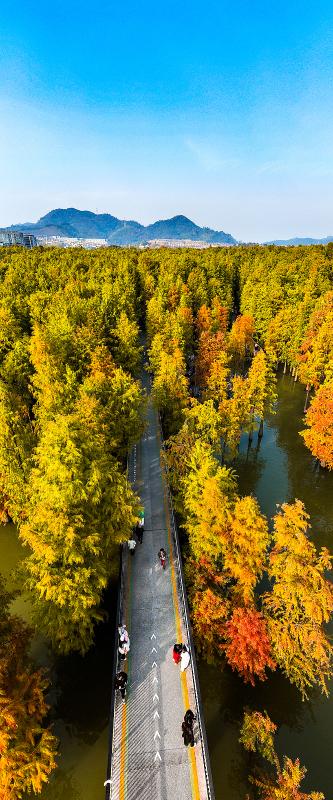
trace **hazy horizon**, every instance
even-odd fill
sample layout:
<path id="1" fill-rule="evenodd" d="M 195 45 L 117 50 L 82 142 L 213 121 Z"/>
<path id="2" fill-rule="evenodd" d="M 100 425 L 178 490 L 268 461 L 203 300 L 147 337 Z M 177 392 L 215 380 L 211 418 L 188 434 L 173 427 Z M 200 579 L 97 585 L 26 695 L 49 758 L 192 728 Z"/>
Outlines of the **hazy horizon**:
<path id="1" fill-rule="evenodd" d="M 49 8 L 33 0 L 28 6 L 20 0 L 3 9 L 0 39 L 0 227 L 35 220 L 55 207 L 74 207 L 136 220 L 145 224 L 182 213 L 200 225 L 230 232 L 237 240 L 258 241 L 304 237 L 322 238 L 333 233 L 332 177 L 333 173 L 333 6 L 320 0 L 311 9 L 285 0 L 268 8 L 263 2 L 208 3 L 204 8 L 197 2 L 169 3 L 167 8 L 158 7 L 149 0 L 141 8 L 130 0 L 123 9 L 103 1 L 96 6 L 74 0 Z"/>

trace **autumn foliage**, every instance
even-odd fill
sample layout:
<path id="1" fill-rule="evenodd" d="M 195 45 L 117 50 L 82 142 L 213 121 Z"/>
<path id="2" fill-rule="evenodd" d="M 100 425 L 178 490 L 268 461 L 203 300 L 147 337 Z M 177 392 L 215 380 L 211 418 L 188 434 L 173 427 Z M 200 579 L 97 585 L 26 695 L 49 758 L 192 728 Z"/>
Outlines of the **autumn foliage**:
<path id="1" fill-rule="evenodd" d="M 27 792 L 39 793 L 57 764 L 55 759 L 57 742 L 50 729 L 45 724 L 48 708 L 45 699 L 45 695 L 48 685 L 42 670 L 35 670 L 29 661 L 28 648 L 30 643 L 31 631 L 20 618 L 9 614 L 9 604 L 13 598 L 4 591 L 0 581 L 0 800 L 17 800 Z"/>
<path id="2" fill-rule="evenodd" d="M 315 457 L 319 460 L 321 465 L 331 470 L 333 469 L 333 380 L 331 380 L 321 386 L 314 396 L 306 413 L 305 421 L 307 426 L 301 433 L 307 446 Z"/>
<path id="3" fill-rule="evenodd" d="M 256 677 L 261 680 L 267 679 L 266 668 L 274 669 L 276 665 L 271 654 L 271 647 L 266 623 L 261 613 L 251 608 L 236 608 L 233 612 L 231 618 L 226 625 L 226 646 L 225 650 L 227 661 L 234 670 L 236 669 L 244 680 L 254 685 Z"/>
<path id="4" fill-rule="evenodd" d="M 271 771 L 257 769 L 254 775 L 250 775 L 250 780 L 256 788 L 260 800 L 326 800 L 321 792 L 313 791 L 309 793 L 302 791 L 301 784 L 307 772 L 306 768 L 301 766 L 299 759 L 292 760 L 284 755 L 281 763 L 276 752 L 274 738 L 277 727 L 268 716 L 266 712 L 262 712 L 245 710 L 241 731 L 240 740 L 246 750 L 257 754 L 274 766 L 274 776 Z"/>

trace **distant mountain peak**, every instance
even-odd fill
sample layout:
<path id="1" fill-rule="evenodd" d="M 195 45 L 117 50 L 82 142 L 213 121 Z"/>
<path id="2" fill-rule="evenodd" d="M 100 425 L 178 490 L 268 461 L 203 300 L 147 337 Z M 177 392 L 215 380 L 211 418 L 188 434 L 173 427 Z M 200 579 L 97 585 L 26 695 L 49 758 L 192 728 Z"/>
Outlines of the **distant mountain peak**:
<path id="1" fill-rule="evenodd" d="M 107 213 L 99 214 L 85 210 L 81 210 L 71 207 L 66 209 L 60 208 L 54 209 L 48 212 L 35 223 L 26 223 L 9 227 L 27 230 L 38 236 L 63 236 L 71 238 L 94 238 L 106 239 L 110 244 L 125 245 L 136 245 L 153 239 L 192 240 L 201 240 L 209 244 L 237 244 L 236 240 L 229 234 L 222 231 L 216 231 L 206 227 L 202 228 L 185 216 L 180 214 L 168 219 L 159 220 L 149 225 L 145 226 L 133 220 L 121 220 Z"/>

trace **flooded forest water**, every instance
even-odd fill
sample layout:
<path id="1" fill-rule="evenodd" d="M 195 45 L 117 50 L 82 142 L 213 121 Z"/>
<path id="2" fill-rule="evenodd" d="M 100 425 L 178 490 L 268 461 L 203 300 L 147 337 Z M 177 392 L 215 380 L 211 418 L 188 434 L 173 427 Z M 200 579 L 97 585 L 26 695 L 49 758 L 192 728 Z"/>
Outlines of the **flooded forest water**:
<path id="1" fill-rule="evenodd" d="M 279 754 L 298 756 L 309 771 L 303 786 L 323 791 L 327 800 L 333 797 L 332 748 L 333 688 L 329 699 L 314 691 L 309 700 L 303 703 L 300 694 L 281 674 L 276 673 L 255 688 L 246 687 L 228 667 L 222 671 L 201 662 L 200 681 L 205 713 L 216 800 L 242 800 L 246 796 L 249 759 L 238 743 L 239 728 L 244 706 L 266 710 L 278 727 L 277 744 Z M 36 636 L 33 643 L 33 656 L 37 662 L 50 668 L 52 684 L 49 699 L 51 704 L 54 729 L 60 741 L 59 767 L 40 797 L 44 800 L 102 800 L 107 759 L 108 725 L 112 667 L 113 628 L 111 619 L 109 624 L 101 625 L 97 632 L 95 645 L 84 658 L 79 656 L 61 657 L 55 655 L 41 638 Z M 255 433 L 249 452 L 247 436 L 243 436 L 239 457 L 235 465 L 242 494 L 254 493 L 258 498 L 262 509 L 269 517 L 276 512 L 276 504 L 298 498 L 304 502 L 311 519 L 313 539 L 317 547 L 325 545 L 333 552 L 333 475 L 318 468 L 298 433 L 302 428 L 304 388 L 287 375 L 278 378 L 278 400 L 275 414 L 268 418 L 259 449 Z M 19 579 L 13 572 L 24 554 L 13 526 L 0 527 L 0 571 L 4 573 L 9 586 L 18 585 Z M 14 602 L 14 610 L 29 621 L 30 612 L 28 599 L 21 596 Z M 115 604 L 111 593 L 106 602 L 113 609 Z"/>
<path id="2" fill-rule="evenodd" d="M 201 662 L 200 669 L 200 683 L 205 712 L 208 739 L 214 783 L 217 800 L 244 800 L 248 787 L 246 780 L 252 762 L 238 742 L 240 725 L 244 706 L 259 710 L 266 710 L 278 727 L 276 744 L 279 756 L 285 754 L 293 758 L 299 757 L 308 772 L 303 784 L 304 790 L 315 789 L 324 793 L 326 800 L 333 798 L 333 775 L 332 771 L 333 735 L 332 729 L 333 709 L 333 680 L 330 687 L 331 695 L 327 700 L 319 691 L 312 692 L 308 701 L 302 701 L 299 691 L 278 673 L 271 674 L 267 681 L 258 683 L 255 688 L 246 686 L 227 666 L 223 672 Z M 270 517 L 276 513 L 276 504 L 292 501 L 297 498 L 303 501 L 310 517 L 312 538 L 318 548 L 325 546 L 333 553 L 333 474 L 318 467 L 299 434 L 303 427 L 304 387 L 294 381 L 290 375 L 280 375 L 278 379 L 278 399 L 275 412 L 265 422 L 264 435 L 259 447 L 256 433 L 249 451 L 247 435 L 242 438 L 240 453 L 235 465 L 239 480 L 240 494 L 256 494 L 264 513 Z"/>

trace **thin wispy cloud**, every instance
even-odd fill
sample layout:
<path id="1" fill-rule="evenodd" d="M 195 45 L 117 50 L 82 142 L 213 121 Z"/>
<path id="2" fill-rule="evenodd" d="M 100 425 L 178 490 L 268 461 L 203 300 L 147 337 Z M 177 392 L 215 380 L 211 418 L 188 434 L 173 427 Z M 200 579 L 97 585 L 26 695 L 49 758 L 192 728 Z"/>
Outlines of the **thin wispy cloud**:
<path id="1" fill-rule="evenodd" d="M 216 146 L 212 145 L 210 142 L 190 137 L 187 137 L 184 142 L 185 145 L 190 152 L 195 158 L 202 168 L 208 171 L 216 171 L 228 167 L 234 167 L 239 165 L 240 160 L 234 157 L 225 157 Z"/>

